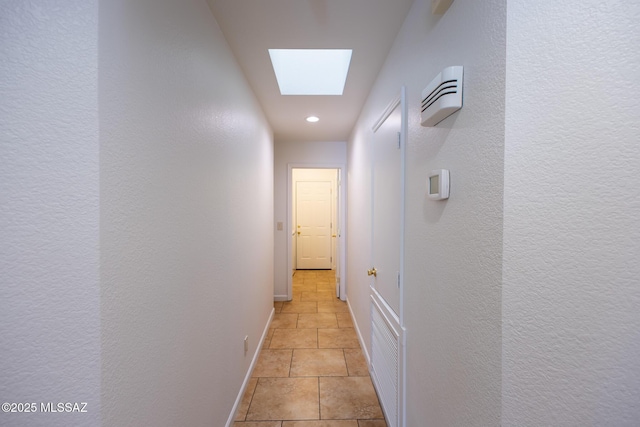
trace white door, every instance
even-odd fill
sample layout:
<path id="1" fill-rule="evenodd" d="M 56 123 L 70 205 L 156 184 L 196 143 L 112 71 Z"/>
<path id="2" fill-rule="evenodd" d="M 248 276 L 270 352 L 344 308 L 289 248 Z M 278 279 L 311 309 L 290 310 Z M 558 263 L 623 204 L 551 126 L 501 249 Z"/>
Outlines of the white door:
<path id="1" fill-rule="evenodd" d="M 390 104 L 374 127 L 372 144 L 372 267 L 368 272 L 371 277 L 371 349 L 370 354 L 372 378 L 386 416 L 388 427 L 404 427 L 404 352 L 405 334 L 401 302 L 401 283 L 403 228 L 403 165 L 402 130 L 406 119 L 403 115 L 406 108 L 403 88 L 399 98 Z"/>
<path id="2" fill-rule="evenodd" d="M 297 182 L 296 189 L 297 247 L 297 269 L 331 269 L 331 181 L 319 181 L 317 182 Z"/>
<path id="3" fill-rule="evenodd" d="M 374 133 L 373 142 L 373 169 L 372 178 L 373 182 L 372 227 L 372 267 L 376 269 L 376 274 L 373 278 L 373 287 L 399 317 L 401 242 L 402 186 L 400 136 L 401 128 L 401 108 L 399 104 Z"/>

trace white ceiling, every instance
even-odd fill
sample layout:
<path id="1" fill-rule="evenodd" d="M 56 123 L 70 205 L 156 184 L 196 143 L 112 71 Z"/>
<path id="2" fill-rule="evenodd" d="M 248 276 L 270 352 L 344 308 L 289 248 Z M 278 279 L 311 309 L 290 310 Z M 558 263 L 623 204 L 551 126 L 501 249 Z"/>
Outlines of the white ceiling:
<path id="1" fill-rule="evenodd" d="M 347 140 L 373 83 L 404 20 L 413 0 L 208 0 L 210 7 L 242 69 L 260 102 L 273 129 L 275 141 L 342 141 Z M 284 96 L 280 94 L 268 52 L 268 48 L 293 49 L 354 49 L 343 96 Z M 309 123 L 304 120 L 309 114 L 320 117 L 319 123 Z"/>

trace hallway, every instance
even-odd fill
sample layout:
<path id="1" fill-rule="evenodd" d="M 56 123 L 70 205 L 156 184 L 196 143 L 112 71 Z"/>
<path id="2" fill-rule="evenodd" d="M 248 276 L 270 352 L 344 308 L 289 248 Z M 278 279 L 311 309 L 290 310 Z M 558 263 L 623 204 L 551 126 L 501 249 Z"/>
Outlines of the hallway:
<path id="1" fill-rule="evenodd" d="M 384 419 L 346 303 L 335 298 L 335 276 L 332 270 L 298 270 L 293 278 L 293 300 L 289 302 L 275 302 L 275 315 L 259 359 L 236 417 L 235 427 L 387 427 Z"/>

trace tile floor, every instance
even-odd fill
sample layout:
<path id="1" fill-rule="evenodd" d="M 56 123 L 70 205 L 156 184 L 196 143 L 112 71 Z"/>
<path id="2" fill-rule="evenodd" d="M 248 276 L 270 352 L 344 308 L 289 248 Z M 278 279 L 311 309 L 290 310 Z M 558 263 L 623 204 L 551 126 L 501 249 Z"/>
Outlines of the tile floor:
<path id="1" fill-rule="evenodd" d="M 335 297 L 335 277 L 332 270 L 298 270 L 293 279 L 293 300 L 289 302 L 274 302 L 275 314 L 266 340 L 235 420 L 234 427 L 387 427 L 346 304 Z"/>

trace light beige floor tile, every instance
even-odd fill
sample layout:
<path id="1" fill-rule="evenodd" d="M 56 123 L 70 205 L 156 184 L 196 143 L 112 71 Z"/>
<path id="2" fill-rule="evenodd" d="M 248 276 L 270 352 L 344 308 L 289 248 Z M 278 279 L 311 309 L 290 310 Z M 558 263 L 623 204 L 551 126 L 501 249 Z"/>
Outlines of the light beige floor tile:
<path id="1" fill-rule="evenodd" d="M 321 420 L 319 421 L 284 421 L 281 427 L 358 427 L 358 420 L 328 420 L 323 421 Z"/>
<path id="2" fill-rule="evenodd" d="M 317 302 L 317 311 L 320 312 L 344 313 L 348 313 L 348 306 L 343 301 L 337 300 L 341 302 L 327 301 L 321 301 Z"/>
<path id="3" fill-rule="evenodd" d="M 318 329 L 318 348 L 360 348 L 359 342 L 356 334 L 354 328 L 343 328 L 341 329 Z"/>
<path id="4" fill-rule="evenodd" d="M 315 302 L 315 300 L 313 301 L 309 299 L 308 294 L 310 293 L 314 293 L 318 290 L 315 286 L 311 287 L 312 286 L 305 286 L 303 287 L 294 288 L 293 290 L 294 294 L 297 293 L 298 297 L 297 303 L 298 302 Z M 293 300 L 292 300 L 292 302 L 297 302 Z"/>
<path id="5" fill-rule="evenodd" d="M 297 328 L 298 314 L 296 313 L 280 313 L 274 315 L 270 328 L 278 328 L 282 329 L 289 328 Z"/>
<path id="6" fill-rule="evenodd" d="M 358 422 L 358 426 L 361 427 L 387 427 L 387 425 L 384 419 L 380 420 L 359 420 Z"/>
<path id="7" fill-rule="evenodd" d="M 321 289 L 318 285 L 317 297 L 319 302 L 320 301 L 338 301 L 336 294 L 335 288 L 325 289 Z"/>
<path id="8" fill-rule="evenodd" d="M 276 329 L 271 340 L 270 349 L 301 348 L 318 348 L 317 329 Z"/>
<path id="9" fill-rule="evenodd" d="M 235 422 L 233 426 L 236 427 L 281 427 L 283 422 L 279 421 L 250 421 L 248 422 Z"/>
<path id="10" fill-rule="evenodd" d="M 274 312 L 276 313 L 280 313 L 282 309 L 283 303 L 283 301 L 274 301 Z"/>
<path id="11" fill-rule="evenodd" d="M 372 383 L 369 377 L 320 377 L 320 408 L 321 419 L 369 419 L 384 418 Z"/>
<path id="12" fill-rule="evenodd" d="M 321 271 L 319 270 L 296 270 L 296 274 L 300 274 L 305 277 L 316 277 L 316 275 Z"/>
<path id="13" fill-rule="evenodd" d="M 272 336 L 273 336 L 274 330 L 273 328 L 269 328 L 269 329 L 266 336 L 265 337 L 262 348 L 268 348 L 270 344 Z"/>
<path id="14" fill-rule="evenodd" d="M 260 378 L 257 385 L 247 416 L 246 420 L 296 420 L 319 419 L 318 402 L 318 378 Z"/>
<path id="15" fill-rule="evenodd" d="M 346 312 L 348 313 L 336 313 L 336 317 L 340 328 L 348 328 L 346 327 L 352 328 L 354 327 L 352 319 L 350 313 Z"/>
<path id="16" fill-rule="evenodd" d="M 316 286 L 317 290 L 317 292 L 327 292 L 331 293 L 332 299 L 337 299 L 336 292 L 336 285 L 334 284 L 321 284 L 323 285 L 318 285 Z"/>
<path id="17" fill-rule="evenodd" d="M 306 291 L 302 291 L 301 296 L 301 301 L 318 301 L 318 299 L 317 292 Z"/>
<path id="18" fill-rule="evenodd" d="M 252 376 L 255 377 L 288 377 L 290 372 L 292 356 L 292 350 L 288 349 L 281 350 L 277 349 L 263 349 L 260 355 Z"/>
<path id="19" fill-rule="evenodd" d="M 293 351 L 293 358 L 291 364 L 291 377 L 312 376 L 347 376 L 348 373 L 343 351 L 342 349 L 297 349 Z"/>
<path id="20" fill-rule="evenodd" d="M 318 302 L 303 302 L 295 301 L 293 302 L 288 302 L 284 304 L 281 313 L 318 313 Z"/>
<path id="21" fill-rule="evenodd" d="M 253 396 L 257 383 L 257 378 L 251 378 L 248 383 L 246 388 L 245 393 L 237 411 L 235 419 L 236 421 L 240 421 L 245 420 L 247 412 Z"/>
<path id="22" fill-rule="evenodd" d="M 237 414 L 235 427 L 386 427 L 369 375 L 368 368 L 357 339 L 347 304 L 335 297 L 336 281 L 335 272 L 328 270 L 298 270 L 293 277 L 293 300 L 289 302 L 274 302 L 274 310 L 276 314 L 266 337 L 261 355 Z M 324 382 L 328 380 L 356 380 L 338 383 Z M 312 380 L 305 383 L 288 382 L 290 380 Z M 319 397 L 324 396 L 322 405 Z"/>
<path id="23" fill-rule="evenodd" d="M 343 307 L 347 310 L 346 312 L 348 312 L 348 308 L 347 302 L 339 299 L 337 299 L 336 301 L 335 299 L 335 304 L 336 304 Z"/>
<path id="24" fill-rule="evenodd" d="M 369 376 L 369 372 L 366 360 L 360 348 L 356 349 L 348 349 L 344 348 L 345 359 L 346 359 L 349 376 Z"/>
<path id="25" fill-rule="evenodd" d="M 335 313 L 311 313 L 309 314 L 300 314 L 298 318 L 298 328 L 338 328 L 338 324 Z"/>
<path id="26" fill-rule="evenodd" d="M 261 348 L 268 348 L 270 344 L 271 340 L 272 337 L 275 330 L 273 328 L 269 328 L 269 329 L 266 336 L 265 335 L 265 339 L 263 343 L 263 347 Z"/>

